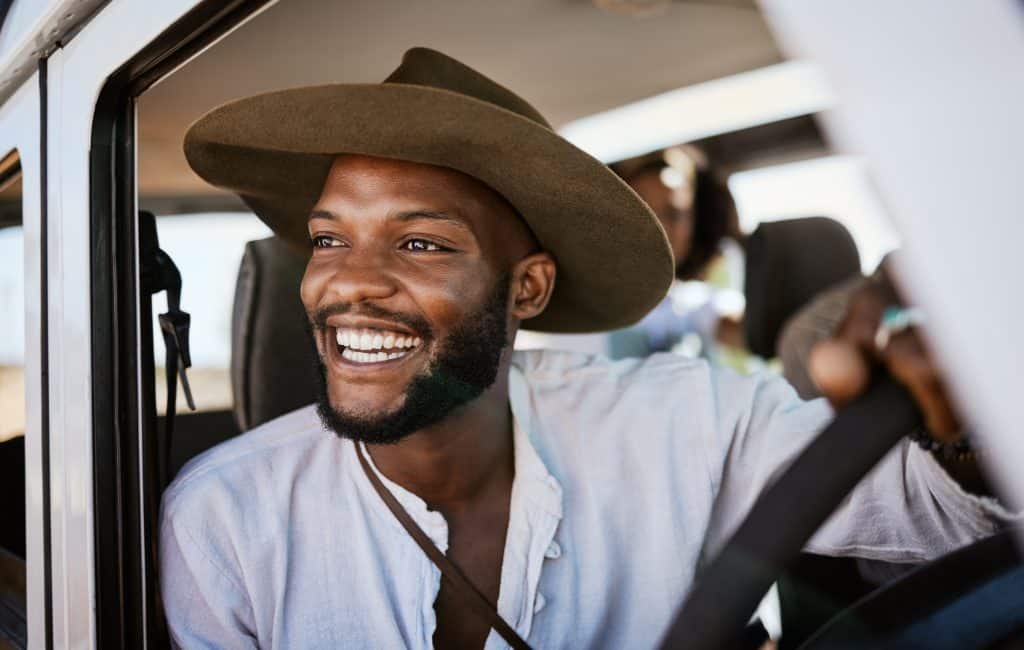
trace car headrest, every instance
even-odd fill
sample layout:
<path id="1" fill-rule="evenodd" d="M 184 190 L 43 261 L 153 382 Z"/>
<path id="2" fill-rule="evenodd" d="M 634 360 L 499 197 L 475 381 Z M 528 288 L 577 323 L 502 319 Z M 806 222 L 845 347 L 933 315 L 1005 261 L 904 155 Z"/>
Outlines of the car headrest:
<path id="1" fill-rule="evenodd" d="M 276 237 L 248 242 L 240 267 L 235 293 L 232 321 L 231 379 L 234 396 L 235 417 L 241 431 L 245 431 L 316 400 L 316 353 L 309 335 L 299 290 L 307 259 Z"/>
<path id="2" fill-rule="evenodd" d="M 757 355 L 767 358 L 776 357 L 776 344 L 784 323 L 802 307 L 822 291 L 860 272 L 860 262 L 856 245 L 846 228 L 834 220 L 822 216 L 761 223 L 746 241 L 745 298 L 744 329 L 748 348 Z"/>

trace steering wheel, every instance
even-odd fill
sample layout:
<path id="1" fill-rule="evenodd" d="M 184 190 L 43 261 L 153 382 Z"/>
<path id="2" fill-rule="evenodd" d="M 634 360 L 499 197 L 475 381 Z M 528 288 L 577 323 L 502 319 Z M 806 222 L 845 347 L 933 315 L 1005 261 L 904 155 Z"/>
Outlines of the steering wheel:
<path id="1" fill-rule="evenodd" d="M 987 647 L 1024 642 L 1024 564 L 1014 539 L 1019 530 L 1005 530 L 995 535 L 948 554 L 921 567 L 859 600 L 823 626 L 801 646 L 801 650 L 815 650 L 829 648 L 926 648 L 936 650 Z"/>
<path id="2" fill-rule="evenodd" d="M 806 448 L 789 468 L 761 497 L 727 544 L 702 575 L 682 606 L 662 642 L 662 648 L 715 649 L 738 647 L 741 633 L 768 588 L 796 558 L 808 540 L 849 492 L 903 436 L 921 423 L 921 416 L 907 390 L 887 376 L 878 377 L 861 397 L 838 413 L 834 421 Z M 832 648 L 842 634 L 841 625 L 833 629 Z M 878 643 L 848 647 L 878 647 Z M 959 552 L 948 556 L 953 564 Z M 794 502 L 799 502 L 800 508 L 792 508 Z"/>

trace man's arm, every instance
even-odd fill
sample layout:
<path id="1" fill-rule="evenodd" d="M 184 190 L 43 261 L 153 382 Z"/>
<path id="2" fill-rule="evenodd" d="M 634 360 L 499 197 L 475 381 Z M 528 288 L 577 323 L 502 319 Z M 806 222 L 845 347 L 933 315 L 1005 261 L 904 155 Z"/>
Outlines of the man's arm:
<path id="1" fill-rule="evenodd" d="M 238 578 L 213 558 L 217 554 L 190 530 L 187 524 L 165 513 L 161 526 L 160 557 L 161 594 L 170 633 L 175 647 L 188 648 L 258 648 L 252 610 L 248 596 Z"/>
<path id="2" fill-rule="evenodd" d="M 1018 518 L 993 499 L 972 494 L 960 487 L 929 453 L 906 440 L 889 453 L 848 496 L 808 544 L 807 550 L 824 555 L 856 557 L 898 563 L 921 563 L 998 531 L 1006 522 Z M 783 379 L 769 376 L 743 377 L 722 370 L 714 371 L 719 430 L 721 477 L 704 547 L 704 558 L 709 558 L 717 552 L 754 505 L 762 491 L 785 471 L 802 450 L 832 418 L 832 410 L 824 399 L 804 403 Z"/>
<path id="3" fill-rule="evenodd" d="M 1003 522 L 1022 519 L 994 498 L 975 459 L 928 452 L 905 440 L 855 489 L 815 539 L 824 544 L 817 552 L 911 562 L 931 558 L 995 531 Z M 926 428 L 935 439 L 949 444 L 961 436 L 961 421 L 949 397 L 942 376 L 915 327 L 894 332 L 880 348 L 876 335 L 885 309 L 901 301 L 884 273 L 879 273 L 855 291 L 833 338 L 817 345 L 810 359 L 810 374 L 834 407 L 840 408 L 863 392 L 876 368 L 882 368 L 907 387 L 922 413 Z M 772 380 L 762 380 L 742 414 L 725 418 L 722 436 L 727 448 L 716 515 L 709 533 L 736 525 L 763 488 L 785 468 L 810 438 L 805 413 L 814 411 L 813 403 L 801 408 L 795 395 L 772 385 Z M 734 399 L 735 387 L 719 386 L 719 403 Z M 720 414 L 731 410 L 719 406 Z M 818 429 L 828 420 L 824 415 Z"/>

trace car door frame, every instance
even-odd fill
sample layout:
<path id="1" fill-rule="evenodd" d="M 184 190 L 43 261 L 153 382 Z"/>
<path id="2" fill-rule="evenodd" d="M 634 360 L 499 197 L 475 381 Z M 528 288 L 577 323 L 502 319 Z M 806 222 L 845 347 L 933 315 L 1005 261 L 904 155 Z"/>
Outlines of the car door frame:
<path id="1" fill-rule="evenodd" d="M 26 605 L 28 638 L 34 647 L 44 638 L 48 646 L 50 565 L 49 558 L 49 494 L 50 488 L 47 366 L 47 260 L 45 206 L 45 130 L 40 127 L 45 121 L 45 87 L 46 71 L 44 62 L 0 104 L 0 153 L 17 152 L 21 169 L 25 315 L 24 328 L 25 393 Z"/>
<path id="2" fill-rule="evenodd" d="M 51 521 L 53 574 L 53 646 L 61 648 L 138 648 L 166 646 L 157 584 L 155 530 L 161 488 L 153 464 L 155 411 L 152 407 L 152 355 L 146 358 L 149 315 L 140 313 L 135 152 L 135 98 L 144 90 L 270 4 L 267 0 L 166 0 L 156 3 L 133 0 L 112 0 L 71 39 L 47 58 L 46 92 L 52 107 L 47 120 L 49 231 L 50 394 L 49 417 L 55 435 L 52 447 L 54 512 Z"/>

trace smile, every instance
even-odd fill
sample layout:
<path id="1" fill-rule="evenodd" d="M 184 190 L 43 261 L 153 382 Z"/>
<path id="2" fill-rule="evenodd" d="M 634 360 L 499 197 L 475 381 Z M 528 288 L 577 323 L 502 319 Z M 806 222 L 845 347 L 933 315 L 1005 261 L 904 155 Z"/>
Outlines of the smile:
<path id="1" fill-rule="evenodd" d="M 336 341 L 341 357 L 348 362 L 364 365 L 388 362 L 406 357 L 421 345 L 422 341 L 419 337 L 386 330 L 362 328 L 364 329 L 336 328 Z"/>

